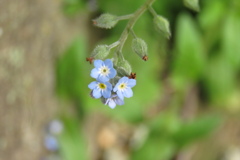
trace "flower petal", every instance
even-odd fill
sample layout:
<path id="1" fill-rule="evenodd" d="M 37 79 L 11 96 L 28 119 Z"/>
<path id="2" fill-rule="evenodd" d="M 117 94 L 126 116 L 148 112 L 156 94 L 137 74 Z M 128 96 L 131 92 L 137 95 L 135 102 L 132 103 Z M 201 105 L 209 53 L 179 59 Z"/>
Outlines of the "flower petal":
<path id="1" fill-rule="evenodd" d="M 104 98 L 110 98 L 111 96 L 111 90 L 108 90 L 106 89 L 102 91 L 102 94 Z"/>
<path id="2" fill-rule="evenodd" d="M 114 109 L 116 106 L 116 104 L 112 98 L 109 98 L 106 103 L 110 108 Z"/>
<path id="3" fill-rule="evenodd" d="M 103 61 L 101 60 L 94 60 L 94 66 L 97 68 L 101 68 L 99 67 L 103 66 Z"/>
<path id="4" fill-rule="evenodd" d="M 136 84 L 136 80 L 134 79 L 129 79 L 128 81 L 128 85 L 127 83 L 128 87 L 132 87 L 131 88 L 135 86 Z"/>
<path id="5" fill-rule="evenodd" d="M 124 97 L 121 91 L 118 90 L 117 93 L 118 97 L 122 100 L 124 100 Z"/>
<path id="6" fill-rule="evenodd" d="M 88 85 L 88 89 L 89 88 L 92 90 L 96 87 L 97 83 L 96 81 L 92 82 Z"/>
<path id="7" fill-rule="evenodd" d="M 107 76 L 103 76 L 101 75 L 96 79 L 101 82 L 105 82 L 109 81 L 109 78 Z"/>
<path id="8" fill-rule="evenodd" d="M 114 78 L 116 75 L 116 70 L 114 68 L 110 68 L 109 78 Z"/>
<path id="9" fill-rule="evenodd" d="M 132 89 L 130 88 L 126 88 L 126 89 L 123 93 L 124 96 L 128 98 L 132 97 L 133 95 Z"/>
<path id="10" fill-rule="evenodd" d="M 116 97 L 115 99 L 114 97 L 114 102 L 118 105 L 123 105 L 124 103 L 125 102 L 118 97 Z"/>
<path id="11" fill-rule="evenodd" d="M 93 78 L 97 78 L 99 75 L 99 73 L 97 69 L 95 68 L 91 70 L 91 72 L 90 76 Z"/>
<path id="12" fill-rule="evenodd" d="M 110 68 L 113 68 L 113 64 L 111 60 L 110 59 L 106 59 L 104 62 L 104 64 Z"/>
<path id="13" fill-rule="evenodd" d="M 106 86 L 107 84 L 107 89 L 111 91 L 112 89 L 112 84 L 108 82 L 105 82 Z"/>
<path id="14" fill-rule="evenodd" d="M 123 77 L 117 82 L 121 83 L 122 82 L 126 82 L 124 83 L 128 82 L 129 78 L 127 77 Z"/>
<path id="15" fill-rule="evenodd" d="M 114 92 L 117 92 L 118 88 L 118 87 L 120 83 L 118 82 L 113 89 Z"/>
<path id="16" fill-rule="evenodd" d="M 94 89 L 92 93 L 93 97 L 96 98 L 100 98 L 102 95 L 100 90 L 98 89 Z"/>

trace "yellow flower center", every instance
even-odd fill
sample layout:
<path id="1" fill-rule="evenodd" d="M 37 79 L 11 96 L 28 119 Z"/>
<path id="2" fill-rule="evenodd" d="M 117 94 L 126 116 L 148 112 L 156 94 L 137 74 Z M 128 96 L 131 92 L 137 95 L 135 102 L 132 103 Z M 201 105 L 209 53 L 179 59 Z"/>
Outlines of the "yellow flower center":
<path id="1" fill-rule="evenodd" d="M 121 83 L 118 88 L 120 89 L 118 90 L 125 90 L 127 86 L 126 83 Z"/>
<path id="2" fill-rule="evenodd" d="M 99 83 L 98 86 L 100 89 L 106 89 L 107 86 L 105 84 L 101 83 Z"/>
<path id="3" fill-rule="evenodd" d="M 102 66 L 99 70 L 100 74 L 104 75 L 105 76 L 109 74 L 110 72 L 109 68 L 105 66 Z"/>

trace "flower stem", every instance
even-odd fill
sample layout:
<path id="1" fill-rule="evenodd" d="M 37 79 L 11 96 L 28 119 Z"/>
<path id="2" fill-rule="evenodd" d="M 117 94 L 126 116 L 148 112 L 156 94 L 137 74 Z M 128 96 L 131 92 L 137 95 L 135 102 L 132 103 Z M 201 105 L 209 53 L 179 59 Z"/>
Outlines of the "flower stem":
<path id="1" fill-rule="evenodd" d="M 108 46 L 109 48 L 110 49 L 111 49 L 117 46 L 117 44 L 118 46 L 120 42 L 118 41 L 116 42 L 115 42 Z"/>
<path id="2" fill-rule="evenodd" d="M 158 16 L 158 15 L 154 9 L 150 6 L 148 8 L 150 12 L 154 17 Z"/>
<path id="3" fill-rule="evenodd" d="M 132 14 L 128 14 L 130 15 L 119 16 L 118 19 L 119 20 L 124 20 L 132 18 L 134 15 Z"/>
<path id="4" fill-rule="evenodd" d="M 122 49 L 127 38 L 131 29 L 132 29 L 136 22 L 139 18 L 148 8 L 148 7 L 152 5 L 155 0 L 147 0 L 138 10 L 134 12 L 127 25 L 122 33 L 120 38 L 119 41 L 120 42 L 117 48 L 115 53 L 117 54 L 117 58 L 118 56 L 121 60 L 123 58 L 122 51 Z"/>
<path id="5" fill-rule="evenodd" d="M 130 32 L 134 38 L 137 38 L 136 34 L 134 33 L 133 29 L 130 29 Z"/>

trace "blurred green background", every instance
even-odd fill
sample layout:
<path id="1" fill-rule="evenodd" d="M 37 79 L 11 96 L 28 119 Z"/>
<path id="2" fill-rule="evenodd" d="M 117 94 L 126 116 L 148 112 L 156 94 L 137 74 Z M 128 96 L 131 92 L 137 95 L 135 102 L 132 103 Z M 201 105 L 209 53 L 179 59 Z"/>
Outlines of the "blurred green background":
<path id="1" fill-rule="evenodd" d="M 52 46 L 58 54 L 54 56 L 52 64 L 54 80 L 54 93 L 57 97 L 58 104 L 57 111 L 47 119 L 57 119 L 62 126 L 61 133 L 51 134 L 53 139 L 45 141 L 45 149 L 41 156 L 45 160 L 240 160 L 240 46 L 240 0 L 200 0 L 200 12 L 195 12 L 185 7 L 182 1 L 176 0 L 156 0 L 153 6 L 157 13 L 169 19 L 172 35 L 169 40 L 157 32 L 153 26 L 153 17 L 149 12 L 145 12 L 136 23 L 133 29 L 138 37 L 143 38 L 148 45 L 149 53 L 149 60 L 145 62 L 134 53 L 131 48 L 132 35 L 128 37 L 123 49 L 123 54 L 132 66 L 133 72 L 137 73 L 137 85 L 133 88 L 134 96 L 125 100 L 125 105 L 112 109 L 97 100 L 90 97 L 90 91 L 87 85 L 94 80 L 90 76 L 90 71 L 94 66 L 85 61 L 97 44 L 111 44 L 118 40 L 128 21 L 120 21 L 113 29 L 107 30 L 94 27 L 91 20 L 103 13 L 110 13 L 116 15 L 125 15 L 134 13 L 146 0 L 123 0 L 119 1 L 105 0 L 62 0 L 58 8 L 64 19 L 63 23 L 77 26 L 77 30 L 63 46 Z M 71 27 L 61 30 L 66 34 L 71 31 Z M 48 114 L 48 108 L 43 112 Z M 79 23 L 78 17 L 82 17 Z"/>

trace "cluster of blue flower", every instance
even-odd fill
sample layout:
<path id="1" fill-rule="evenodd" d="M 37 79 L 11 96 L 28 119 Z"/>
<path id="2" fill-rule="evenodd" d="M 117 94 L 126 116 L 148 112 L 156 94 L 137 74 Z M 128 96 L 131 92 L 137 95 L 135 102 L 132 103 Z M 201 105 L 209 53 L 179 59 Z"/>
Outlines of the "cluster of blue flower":
<path id="1" fill-rule="evenodd" d="M 117 75 L 117 71 L 113 68 L 113 64 L 111 60 L 109 59 L 104 60 L 106 61 L 98 60 L 94 60 L 94 69 L 92 69 L 91 73 L 91 77 L 96 79 L 97 80 L 92 82 L 87 86 L 92 90 L 90 95 L 94 98 L 101 98 L 103 103 L 111 108 L 115 108 L 116 105 L 123 105 L 124 103 L 124 97 L 125 97 L 129 98 L 133 96 L 133 93 L 131 88 L 135 86 L 136 85 L 136 81 L 135 79 L 131 79 L 125 76 L 123 77 L 118 77 Z"/>

